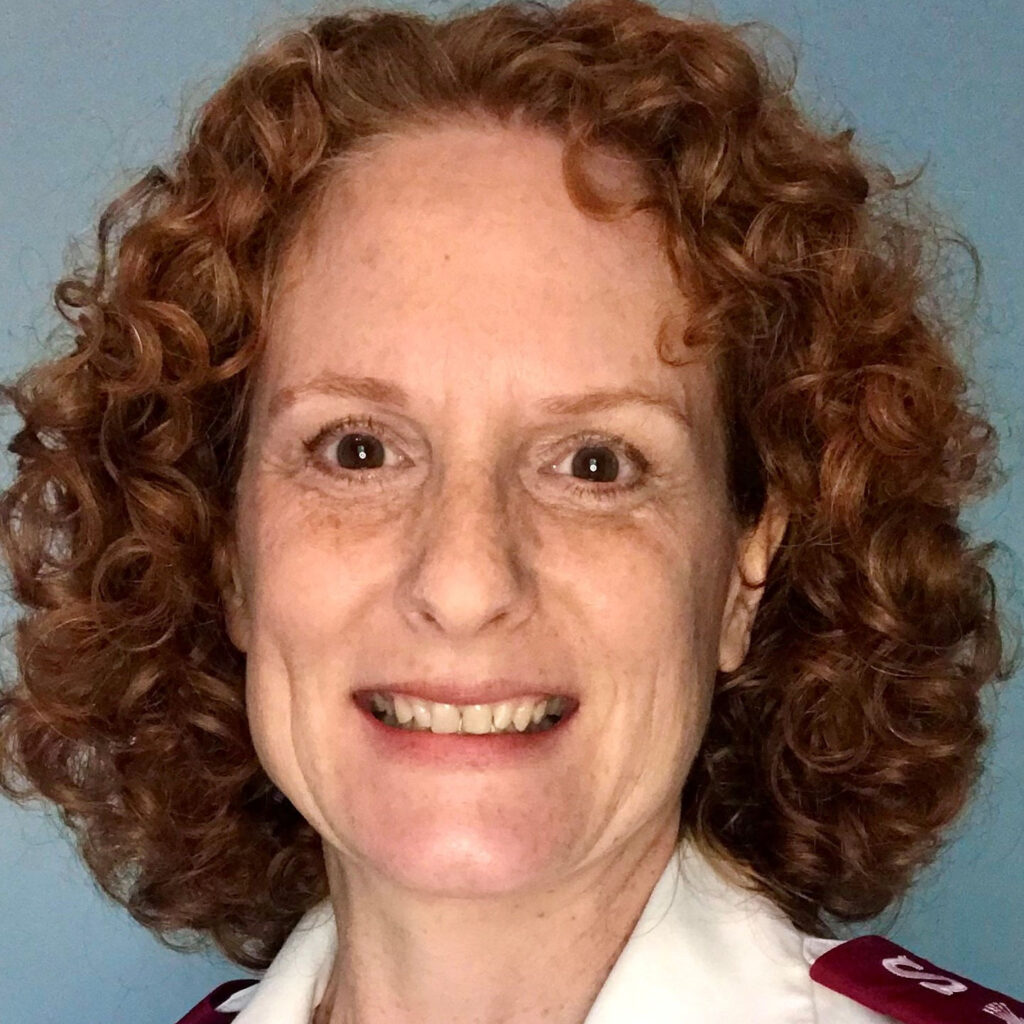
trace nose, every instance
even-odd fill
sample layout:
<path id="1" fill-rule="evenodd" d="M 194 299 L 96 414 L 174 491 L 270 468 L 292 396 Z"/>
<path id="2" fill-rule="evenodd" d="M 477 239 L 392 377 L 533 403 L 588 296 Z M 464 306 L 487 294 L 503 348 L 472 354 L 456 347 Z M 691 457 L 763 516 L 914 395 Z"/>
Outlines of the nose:
<path id="1" fill-rule="evenodd" d="M 494 475 L 475 464 L 461 468 L 456 476 L 449 470 L 424 502 L 416 544 L 400 586 L 400 602 L 414 626 L 422 627 L 425 622 L 451 635 L 469 636 L 500 620 L 506 629 L 514 626 L 529 614 L 532 603 L 530 582 L 520 558 L 518 530 L 512 529 L 507 490 Z"/>

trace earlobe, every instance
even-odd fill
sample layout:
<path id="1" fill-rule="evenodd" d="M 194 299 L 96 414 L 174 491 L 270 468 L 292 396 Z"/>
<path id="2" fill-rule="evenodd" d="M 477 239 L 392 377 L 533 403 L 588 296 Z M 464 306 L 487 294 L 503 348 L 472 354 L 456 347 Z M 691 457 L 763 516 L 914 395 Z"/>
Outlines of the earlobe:
<path id="1" fill-rule="evenodd" d="M 233 644 L 244 653 L 248 650 L 249 631 L 247 603 L 239 569 L 237 548 L 232 539 L 216 554 L 214 570 L 223 607 L 228 635 Z"/>
<path id="2" fill-rule="evenodd" d="M 249 621 L 248 610 L 243 587 L 238 575 L 237 569 L 233 567 L 231 592 L 225 609 L 229 635 L 236 647 L 243 653 L 247 652 L 249 645 Z"/>
<path id="3" fill-rule="evenodd" d="M 784 535 L 789 519 L 788 511 L 777 498 L 770 497 L 756 526 L 744 533 L 739 540 L 736 561 L 724 610 L 719 647 L 719 671 L 732 672 L 740 667 L 747 655 L 753 624 L 762 596 L 770 565 Z"/>

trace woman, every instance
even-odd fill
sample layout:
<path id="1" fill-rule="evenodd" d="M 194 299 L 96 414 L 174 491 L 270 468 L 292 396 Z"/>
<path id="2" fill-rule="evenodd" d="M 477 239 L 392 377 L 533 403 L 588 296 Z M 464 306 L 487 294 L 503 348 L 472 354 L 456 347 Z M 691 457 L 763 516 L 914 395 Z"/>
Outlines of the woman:
<path id="1" fill-rule="evenodd" d="M 29 787 L 62 807 L 100 884 L 154 932 L 208 935 L 237 963 L 270 970 L 256 986 L 221 988 L 185 1018 L 255 1024 L 370 1022 L 881 1021 L 901 1010 L 852 985 L 834 924 L 876 914 L 902 893 L 968 797 L 985 735 L 978 695 L 1009 674 L 986 556 L 957 523 L 963 503 L 991 488 L 995 444 L 990 425 L 967 404 L 954 327 L 932 304 L 927 221 L 896 214 L 898 182 L 854 150 L 851 133 L 815 129 L 736 30 L 622 1 L 501 5 L 444 20 L 365 10 L 320 19 L 251 56 L 205 106 L 172 168 L 155 168 L 101 218 L 97 270 L 60 283 L 57 303 L 75 330 L 75 347 L 5 390 L 26 423 L 11 442 L 19 473 L 3 500 L 2 535 L 19 602 L 18 681 L 3 701 L 4 781 L 12 793 Z M 869 962 L 915 995 L 963 1008 L 983 992 L 889 948 Z"/>

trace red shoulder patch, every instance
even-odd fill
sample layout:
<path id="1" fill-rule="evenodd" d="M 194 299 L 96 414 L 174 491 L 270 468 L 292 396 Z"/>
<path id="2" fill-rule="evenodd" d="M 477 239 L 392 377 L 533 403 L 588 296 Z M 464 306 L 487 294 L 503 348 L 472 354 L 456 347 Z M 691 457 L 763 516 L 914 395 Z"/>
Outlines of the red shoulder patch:
<path id="1" fill-rule="evenodd" d="M 841 943 L 816 959 L 809 970 L 813 980 L 853 999 L 864 1006 L 908 1024 L 1024 1024 L 1024 1003 L 940 968 L 881 936 L 867 935 Z"/>
<path id="2" fill-rule="evenodd" d="M 222 1013 L 215 1009 L 236 992 L 255 984 L 255 980 L 246 979 L 226 982 L 217 987 L 175 1024 L 226 1024 L 235 1018 L 236 1013 Z"/>

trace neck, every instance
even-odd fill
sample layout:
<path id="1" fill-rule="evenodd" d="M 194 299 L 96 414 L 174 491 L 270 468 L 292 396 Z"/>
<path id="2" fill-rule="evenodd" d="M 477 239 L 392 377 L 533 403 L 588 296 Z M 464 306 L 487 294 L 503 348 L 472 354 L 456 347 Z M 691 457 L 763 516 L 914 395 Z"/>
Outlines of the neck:
<path id="1" fill-rule="evenodd" d="M 333 848 L 325 851 L 339 941 L 333 969 L 312 1024 L 533 1024 L 540 1019 L 555 1024 L 582 1024 L 676 847 L 677 816 L 654 827 L 631 843 L 587 864 L 558 884 L 478 899 L 441 897 L 410 891 L 343 858 Z"/>

